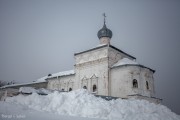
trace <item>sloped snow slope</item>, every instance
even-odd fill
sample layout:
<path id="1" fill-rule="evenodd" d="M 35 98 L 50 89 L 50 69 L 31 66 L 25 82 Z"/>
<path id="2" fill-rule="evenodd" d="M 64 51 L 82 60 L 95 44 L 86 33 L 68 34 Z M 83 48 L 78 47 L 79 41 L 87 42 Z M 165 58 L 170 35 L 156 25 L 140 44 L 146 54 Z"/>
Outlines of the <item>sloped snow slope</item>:
<path id="1" fill-rule="evenodd" d="M 134 100 L 136 99 L 124 100 L 120 99 L 109 101 L 103 100 L 105 99 L 98 98 L 89 93 L 85 90 L 78 90 L 66 93 L 61 93 L 55 92 L 50 94 L 46 96 L 41 96 L 35 93 L 31 95 L 27 96 L 19 95 L 15 97 L 7 98 L 7 102 L 19 104 L 27 106 L 30 108 L 40 111 L 45 111 L 51 113 L 56 113 L 62 115 L 67 115 L 83 117 L 97 118 L 113 120 L 180 120 L 180 116 L 176 115 L 175 113 L 171 112 L 171 110 L 166 107 L 162 105 L 157 105 L 144 100 Z"/>

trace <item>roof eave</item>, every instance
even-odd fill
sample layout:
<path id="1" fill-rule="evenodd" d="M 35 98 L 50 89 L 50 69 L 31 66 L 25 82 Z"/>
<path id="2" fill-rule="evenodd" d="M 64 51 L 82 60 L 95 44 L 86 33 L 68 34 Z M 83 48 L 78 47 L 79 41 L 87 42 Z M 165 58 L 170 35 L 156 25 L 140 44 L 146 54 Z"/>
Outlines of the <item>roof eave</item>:
<path id="1" fill-rule="evenodd" d="M 126 64 L 124 65 L 114 66 L 110 68 L 122 67 L 125 66 L 138 66 L 143 68 L 147 68 L 148 69 L 154 73 L 155 73 L 155 70 L 152 69 L 143 65 L 139 64 Z"/>
<path id="2" fill-rule="evenodd" d="M 109 45 L 106 44 L 101 46 L 100 46 L 87 50 L 77 53 L 74 54 L 74 56 L 84 53 L 94 50 L 99 49 L 105 47 L 107 47 Z M 117 48 L 111 45 L 110 44 L 109 47 L 110 47 L 128 56 L 132 58 L 133 59 L 137 59 L 135 57 Z"/>
<path id="3" fill-rule="evenodd" d="M 111 45 L 110 46 L 110 47 L 126 55 L 134 59 L 137 59 L 135 57 L 119 49 Z"/>

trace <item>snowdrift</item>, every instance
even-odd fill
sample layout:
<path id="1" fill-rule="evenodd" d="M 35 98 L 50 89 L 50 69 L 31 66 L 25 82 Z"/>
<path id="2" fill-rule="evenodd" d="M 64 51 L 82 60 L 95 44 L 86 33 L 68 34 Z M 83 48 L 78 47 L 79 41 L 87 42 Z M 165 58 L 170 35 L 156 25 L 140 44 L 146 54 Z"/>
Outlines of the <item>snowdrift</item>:
<path id="1" fill-rule="evenodd" d="M 115 100 L 107 101 L 101 98 L 98 98 L 84 90 L 77 90 L 72 92 L 64 93 L 60 93 L 56 91 L 46 96 L 42 96 L 35 93 L 31 95 L 27 96 L 19 95 L 14 97 L 8 98 L 7 97 L 7 102 L 9 102 L 24 105 L 29 107 L 30 108 L 40 111 L 44 111 L 63 115 L 67 115 L 84 117 L 97 118 L 113 120 L 180 120 L 180 116 L 176 115 L 175 113 L 171 112 L 171 110 L 166 107 L 162 105 L 157 105 L 144 100 L 134 100 L 136 99 L 125 100 L 119 99 Z"/>

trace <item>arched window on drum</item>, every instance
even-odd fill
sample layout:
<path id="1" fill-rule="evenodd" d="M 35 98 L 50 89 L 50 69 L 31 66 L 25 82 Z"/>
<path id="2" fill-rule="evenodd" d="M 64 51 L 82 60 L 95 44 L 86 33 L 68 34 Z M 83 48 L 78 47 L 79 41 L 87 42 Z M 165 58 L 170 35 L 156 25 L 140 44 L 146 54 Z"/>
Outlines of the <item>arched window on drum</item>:
<path id="1" fill-rule="evenodd" d="M 135 79 L 133 79 L 132 84 L 133 84 L 133 88 L 138 88 L 138 81 Z"/>

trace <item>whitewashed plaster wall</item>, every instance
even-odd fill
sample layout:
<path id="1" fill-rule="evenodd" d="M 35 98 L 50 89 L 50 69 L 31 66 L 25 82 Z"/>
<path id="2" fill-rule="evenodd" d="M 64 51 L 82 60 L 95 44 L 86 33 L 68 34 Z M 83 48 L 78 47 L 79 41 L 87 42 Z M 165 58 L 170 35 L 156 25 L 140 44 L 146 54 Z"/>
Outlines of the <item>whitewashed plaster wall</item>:
<path id="1" fill-rule="evenodd" d="M 95 49 L 79 53 L 80 54 L 75 54 L 75 75 L 72 75 L 64 76 L 48 79 L 48 87 L 49 89 L 53 89 L 69 91 L 69 88 L 72 88 L 72 90 L 80 89 L 86 86 L 89 91 L 93 92 L 93 85 L 96 85 L 97 89 L 96 94 L 101 95 L 110 95 L 115 97 L 119 97 L 126 98 L 130 95 L 138 94 L 140 95 L 147 96 L 149 97 L 154 96 L 154 85 L 153 72 L 146 68 L 143 68 L 139 66 L 132 66 L 116 67 L 112 68 L 110 67 L 121 59 L 125 57 L 131 59 L 131 60 L 135 59 L 113 48 L 106 46 L 100 46 L 99 48 L 95 48 Z M 135 79 L 138 81 L 138 88 L 133 88 L 132 80 Z M 146 80 L 148 83 L 149 89 L 146 88 Z"/>
<path id="2" fill-rule="evenodd" d="M 114 49 L 110 47 L 109 46 L 108 51 L 109 63 L 109 67 L 113 66 L 113 65 L 119 61 L 120 59 L 127 58 L 131 60 L 133 60 L 133 58 L 128 56 L 129 55 L 123 54 L 125 53 L 119 52 L 119 51 Z"/>
<path id="3" fill-rule="evenodd" d="M 75 55 L 75 66 L 76 78 L 75 85 L 77 89 L 81 88 L 83 87 L 83 83 L 87 86 L 89 91 L 92 91 L 92 85 L 91 78 L 94 74 L 98 79 L 98 83 L 97 81 L 98 89 L 97 94 L 100 95 L 110 95 L 110 88 L 111 86 L 109 84 L 109 71 L 110 67 L 121 59 L 125 57 L 131 59 L 131 60 L 134 59 L 125 54 L 115 49 L 108 46 L 104 46 L 103 48 L 102 46 L 98 48 L 87 52 L 85 52 Z M 87 79 L 85 80 L 87 81 L 83 80 L 85 82 L 82 82 L 82 79 Z"/>
<path id="4" fill-rule="evenodd" d="M 62 76 L 51 78 L 48 79 L 48 83 L 47 88 L 49 89 L 56 90 L 60 90 L 69 91 L 69 89 L 70 87 L 73 91 L 74 87 L 74 83 L 75 75 L 65 75 L 67 76 Z"/>
<path id="5" fill-rule="evenodd" d="M 87 89 L 90 91 L 92 91 L 92 77 L 95 76 L 97 77 L 97 93 L 95 94 L 102 95 L 108 95 L 108 59 L 108 54 L 107 56 L 108 51 L 107 47 L 101 47 L 103 48 L 96 49 L 92 51 L 90 51 L 76 55 L 75 56 L 75 60 L 76 62 L 75 67 L 76 79 L 75 83 L 76 89 L 82 88 L 83 87 L 83 83 L 86 83 L 87 85 Z M 82 82 L 85 78 L 87 81 L 82 83 Z"/>
<path id="6" fill-rule="evenodd" d="M 122 66 L 120 67 L 116 67 L 111 69 L 110 76 L 111 91 L 111 95 L 115 97 L 119 97 L 126 98 L 129 96 L 127 95 L 132 95 L 137 94 L 150 97 L 154 96 L 154 85 L 153 72 L 146 68 L 144 68 L 137 66 Z M 138 88 L 133 88 L 133 79 L 136 79 L 138 82 Z M 149 87 L 149 89 L 146 88 L 146 81 L 148 81 Z"/>
<path id="7" fill-rule="evenodd" d="M 154 73 L 150 70 L 146 68 L 142 68 L 139 70 L 141 70 L 140 74 L 141 72 L 141 79 L 143 80 L 142 83 L 141 81 L 143 90 L 142 93 L 143 91 L 142 95 L 150 97 L 154 97 L 155 95 L 154 79 L 153 75 Z M 149 87 L 149 89 L 147 89 L 146 82 L 147 80 Z"/>

